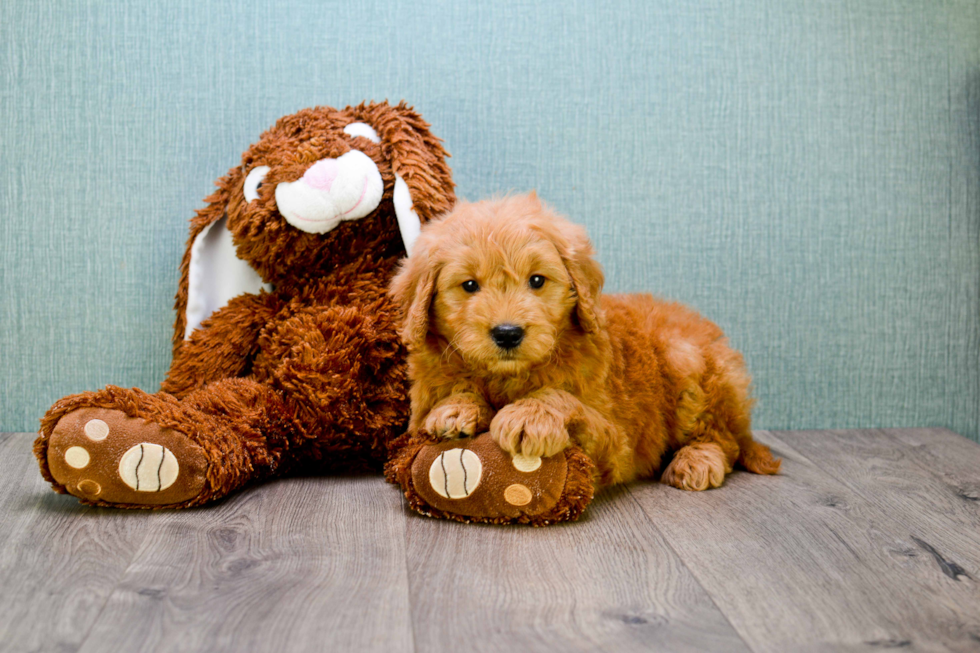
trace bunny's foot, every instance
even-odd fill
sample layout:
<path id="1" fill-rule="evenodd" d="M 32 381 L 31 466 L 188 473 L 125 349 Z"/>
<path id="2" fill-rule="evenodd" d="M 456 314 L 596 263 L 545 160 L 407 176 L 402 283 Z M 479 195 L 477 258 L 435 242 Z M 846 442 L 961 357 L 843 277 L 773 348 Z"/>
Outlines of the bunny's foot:
<path id="1" fill-rule="evenodd" d="M 148 394 L 140 390 L 109 386 L 99 391 L 68 396 L 55 403 L 41 420 L 41 430 L 33 448 L 42 474 L 58 493 L 70 493 L 86 504 L 124 508 L 180 508 L 200 505 L 223 497 L 253 481 L 280 473 L 292 426 L 285 406 L 274 391 L 250 379 L 221 379 L 180 399 L 167 393 Z"/>
<path id="2" fill-rule="evenodd" d="M 408 445 L 388 464 L 388 478 L 401 485 L 412 508 L 425 515 L 468 522 L 549 524 L 577 519 L 591 501 L 594 492 L 593 463 L 579 448 L 571 447 L 552 457 L 512 456 L 501 449 L 488 433 L 477 437 L 434 443 L 416 443 Z"/>
<path id="3" fill-rule="evenodd" d="M 160 426 L 148 420 L 130 417 L 120 410 L 87 406 L 67 413 L 56 424 L 47 443 L 46 460 L 52 479 L 69 493 L 87 502 L 117 504 L 121 507 L 153 507 L 172 506 L 190 501 L 201 493 L 205 486 L 208 463 L 204 450 L 178 431 Z"/>
<path id="4" fill-rule="evenodd" d="M 101 390 L 68 396 L 55 403 L 41 420 L 41 429 L 33 447 L 42 474 L 56 492 L 73 494 L 86 504 L 122 508 L 176 508 L 200 505 L 224 496 L 268 470 L 261 434 L 255 437 L 244 422 L 233 423 L 234 416 L 245 416 L 249 407 L 235 399 L 226 386 L 252 388 L 244 381 L 213 384 L 220 392 L 206 388 L 182 400 L 166 393 L 150 394 L 140 390 L 108 386 Z M 202 413 L 209 399 L 224 399 L 225 414 Z"/>

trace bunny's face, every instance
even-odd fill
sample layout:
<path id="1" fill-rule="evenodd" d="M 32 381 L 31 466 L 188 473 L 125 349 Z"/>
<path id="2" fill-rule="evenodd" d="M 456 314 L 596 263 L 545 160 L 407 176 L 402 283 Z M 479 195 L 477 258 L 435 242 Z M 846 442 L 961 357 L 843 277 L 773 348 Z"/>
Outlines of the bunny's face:
<path id="1" fill-rule="evenodd" d="M 361 219 L 376 211 L 386 188 L 379 170 L 379 164 L 390 173 L 390 165 L 380 152 L 380 138 L 371 126 L 363 122 L 351 122 L 341 129 L 346 139 L 337 134 L 318 134 L 316 139 L 293 138 L 287 150 L 260 148 L 250 154 L 242 172 L 247 169 L 242 191 L 249 208 L 276 209 L 289 224 L 303 232 L 322 234 L 333 230 L 340 222 Z M 281 179 L 292 178 L 296 180 L 265 183 L 272 168 L 268 163 L 275 164 L 275 177 Z M 310 163 L 309 159 L 324 155 Z M 264 195 L 265 202 L 257 202 Z"/>
<path id="2" fill-rule="evenodd" d="M 452 206 L 452 183 L 443 159 L 447 156 L 438 141 L 432 137 L 416 114 L 403 107 L 374 104 L 339 110 L 327 108 L 308 109 L 282 119 L 245 153 L 241 168 L 232 171 L 227 180 L 227 225 L 232 234 L 239 257 L 248 262 L 266 282 L 276 283 L 286 278 L 304 278 L 326 272 L 336 266 L 366 255 L 380 257 L 401 253 L 410 247 L 421 221 Z"/>
<path id="3" fill-rule="evenodd" d="M 426 121 L 403 103 L 393 107 L 385 102 L 364 104 L 340 110 L 324 107 L 303 110 L 281 119 L 243 154 L 242 164 L 217 181 L 218 188 L 192 222 L 176 304 L 175 345 L 192 334 L 211 314 L 242 293 L 256 293 L 274 286 L 301 286 L 308 280 L 328 273 L 339 266 L 362 262 L 368 264 L 409 252 L 423 222 L 451 209 L 455 201 L 454 186 L 441 141 L 430 133 Z"/>

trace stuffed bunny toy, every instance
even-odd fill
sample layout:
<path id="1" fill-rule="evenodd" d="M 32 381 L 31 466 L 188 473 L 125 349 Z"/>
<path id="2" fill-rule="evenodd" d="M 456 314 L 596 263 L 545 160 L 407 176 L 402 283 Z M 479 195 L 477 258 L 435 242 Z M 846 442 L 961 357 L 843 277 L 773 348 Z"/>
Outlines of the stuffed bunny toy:
<path id="1" fill-rule="evenodd" d="M 71 493 L 85 504 L 123 508 L 180 508 L 207 504 L 258 480 L 299 472 L 346 472 L 380 468 L 396 459 L 408 465 L 420 455 L 435 455 L 432 443 L 408 442 L 409 390 L 405 350 L 397 335 L 397 308 L 385 292 L 400 259 L 409 253 L 423 223 L 452 208 L 456 198 L 446 152 L 420 115 L 403 103 L 393 107 L 385 102 L 338 109 L 320 106 L 283 117 L 244 153 L 241 163 L 216 182 L 217 190 L 193 219 L 181 269 L 171 367 L 157 394 L 114 386 L 61 398 L 45 413 L 34 448 L 42 474 L 58 493 Z M 409 481 L 401 483 L 414 508 L 431 513 Z M 488 515 L 454 515 L 451 505 L 441 516 L 501 521 L 492 505 Z"/>
<path id="2" fill-rule="evenodd" d="M 58 492 L 69 492 L 89 504 L 134 508 L 195 506 L 223 497 L 250 482 L 305 468 L 343 471 L 379 467 L 389 456 L 389 444 L 404 431 L 408 389 L 403 353 L 393 326 L 393 309 L 385 294 L 388 281 L 425 220 L 453 206 L 454 187 L 444 148 L 419 115 L 404 104 L 371 103 L 341 110 L 324 107 L 304 110 L 281 119 L 244 153 L 241 164 L 217 181 L 217 189 L 191 223 L 189 240 L 181 265 L 172 364 L 159 394 L 113 386 L 60 399 L 46 413 L 35 449 L 42 473 Z"/>

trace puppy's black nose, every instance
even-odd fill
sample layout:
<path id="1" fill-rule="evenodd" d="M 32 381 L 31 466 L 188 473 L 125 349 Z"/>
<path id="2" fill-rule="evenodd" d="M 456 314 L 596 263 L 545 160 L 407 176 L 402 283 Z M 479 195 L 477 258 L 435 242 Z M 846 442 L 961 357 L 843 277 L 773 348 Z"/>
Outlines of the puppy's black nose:
<path id="1" fill-rule="evenodd" d="M 491 336 L 495 343 L 500 347 L 504 349 L 511 349 L 516 347 L 522 342 L 524 335 L 524 329 L 519 326 L 511 324 L 503 324 L 494 327 L 490 330 Z"/>

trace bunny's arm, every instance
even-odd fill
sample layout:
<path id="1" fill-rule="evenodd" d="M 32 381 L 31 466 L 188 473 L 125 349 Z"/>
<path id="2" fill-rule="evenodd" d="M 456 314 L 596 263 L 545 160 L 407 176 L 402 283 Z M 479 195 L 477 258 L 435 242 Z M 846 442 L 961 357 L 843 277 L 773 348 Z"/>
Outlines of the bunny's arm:
<path id="1" fill-rule="evenodd" d="M 277 296 L 263 292 L 258 294 L 245 294 L 235 298 L 208 318 L 177 348 L 167 377 L 161 385 L 162 391 L 181 397 L 210 383 L 222 379 L 246 376 L 250 370 L 254 356 L 257 352 L 260 333 L 281 309 L 281 301 Z"/>

